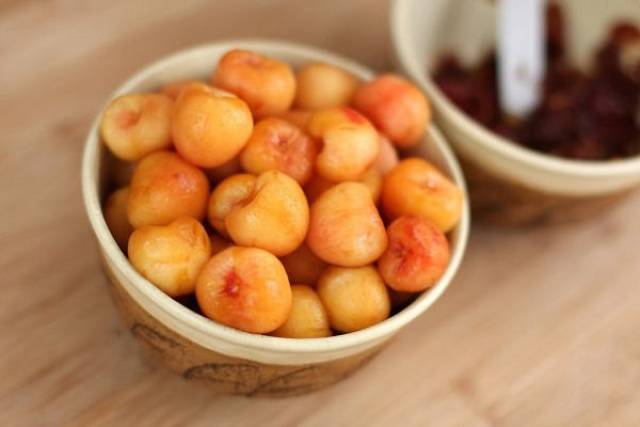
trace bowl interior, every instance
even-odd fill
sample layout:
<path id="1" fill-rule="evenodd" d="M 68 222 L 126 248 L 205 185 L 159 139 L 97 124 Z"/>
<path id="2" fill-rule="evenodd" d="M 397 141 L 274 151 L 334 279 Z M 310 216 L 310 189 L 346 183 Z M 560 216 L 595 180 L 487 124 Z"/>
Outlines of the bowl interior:
<path id="1" fill-rule="evenodd" d="M 87 139 L 83 161 L 83 194 L 89 218 L 99 243 L 109 262 L 125 277 L 133 283 L 134 288 L 129 290 L 172 317 L 185 326 L 182 331 L 193 331 L 191 338 L 208 348 L 207 337 L 215 336 L 232 343 L 263 350 L 308 352 L 345 348 L 388 335 L 413 319 L 435 301 L 448 285 L 459 265 L 466 245 L 469 223 L 469 209 L 465 203 L 460 223 L 450 234 L 452 253 L 450 265 L 441 280 L 430 290 L 419 296 L 411 305 L 382 323 L 358 332 L 319 339 L 292 339 L 250 334 L 218 324 L 197 314 L 164 294 L 134 270 L 111 236 L 102 214 L 101 205 L 107 184 L 106 173 L 108 152 L 100 141 L 98 129 L 99 115 L 95 121 Z M 183 51 L 160 60 L 136 74 L 113 93 L 112 97 L 125 93 L 155 90 L 165 83 L 177 80 L 198 78 L 207 79 L 222 55 L 231 48 L 247 48 L 286 61 L 295 67 L 309 61 L 319 61 L 336 64 L 364 80 L 370 79 L 373 75 L 370 70 L 354 62 L 330 53 L 307 47 L 279 42 L 245 40 L 211 44 Z M 465 185 L 462 174 L 454 156 L 437 129 L 431 127 L 424 142 L 416 149 L 416 153 L 429 159 L 464 189 Z"/>
<path id="2" fill-rule="evenodd" d="M 454 52 L 466 64 L 476 64 L 495 44 L 495 33 L 496 11 L 495 2 L 488 0 L 431 0 L 427 2 L 419 1 L 402 1 L 406 10 L 403 14 L 407 20 L 407 26 L 410 30 L 408 38 L 414 56 L 427 73 L 431 72 L 441 52 Z M 620 20 L 638 20 L 639 9 L 637 4 L 624 0 L 614 0 L 589 3 L 587 8 L 583 0 L 560 0 L 559 2 L 564 10 L 566 21 L 566 33 L 568 53 L 572 62 L 582 67 L 588 66 L 594 50 L 604 39 L 611 23 Z"/>

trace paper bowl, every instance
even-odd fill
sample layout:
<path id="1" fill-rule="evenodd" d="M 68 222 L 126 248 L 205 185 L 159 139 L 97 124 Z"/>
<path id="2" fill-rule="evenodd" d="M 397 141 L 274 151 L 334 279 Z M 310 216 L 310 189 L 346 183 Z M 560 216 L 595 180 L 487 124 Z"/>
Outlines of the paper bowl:
<path id="1" fill-rule="evenodd" d="M 217 391 L 240 394 L 280 396 L 305 393 L 340 380 L 364 363 L 401 329 L 427 310 L 447 288 L 460 264 L 465 250 L 469 226 L 469 210 L 465 203 L 460 223 L 450 234 L 452 252 L 451 261 L 444 275 L 434 287 L 421 295 L 410 305 L 385 321 L 361 331 L 326 338 L 306 339 L 289 339 L 247 333 L 221 325 L 198 314 L 167 296 L 135 271 L 108 231 L 101 207 L 106 188 L 107 153 L 98 135 L 98 115 L 87 138 L 82 167 L 82 186 L 86 210 L 97 241 L 112 295 L 128 327 L 149 355 L 187 379 L 204 381 Z M 134 75 L 115 91 L 114 96 L 125 93 L 153 90 L 165 83 L 181 79 L 207 78 L 223 54 L 233 48 L 249 49 L 283 60 L 296 66 L 308 61 L 322 61 L 340 66 L 363 80 L 373 77 L 372 71 L 347 59 L 313 48 L 281 42 L 237 40 L 210 44 L 182 51 L 155 62 Z M 431 125 L 424 140 L 415 151 L 416 155 L 424 156 L 437 165 L 464 190 L 465 184 L 458 163 L 439 131 Z"/>

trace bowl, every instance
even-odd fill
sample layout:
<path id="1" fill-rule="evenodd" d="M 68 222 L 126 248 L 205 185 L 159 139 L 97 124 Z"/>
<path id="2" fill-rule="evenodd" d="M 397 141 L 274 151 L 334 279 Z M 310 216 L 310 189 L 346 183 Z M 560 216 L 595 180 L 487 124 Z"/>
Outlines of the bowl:
<path id="1" fill-rule="evenodd" d="M 235 394 L 281 396 L 305 393 L 335 382 L 346 376 L 370 358 L 401 329 L 429 308 L 447 288 L 460 264 L 466 245 L 469 226 L 469 210 L 466 202 L 459 225 L 451 232 L 452 256 L 446 272 L 435 286 L 422 294 L 410 305 L 385 321 L 361 331 L 326 338 L 300 339 L 281 338 L 247 333 L 221 325 L 200 315 L 167 296 L 135 271 L 115 242 L 105 222 L 101 206 L 107 187 L 107 171 L 109 155 L 100 140 L 98 129 L 99 114 L 87 136 L 82 166 L 82 185 L 85 207 L 96 238 L 113 299 L 126 324 L 147 355 L 187 379 L 205 382 L 217 391 Z M 112 96 L 133 92 L 153 90 L 170 81 L 193 78 L 207 78 L 223 54 L 233 48 L 250 49 L 282 60 L 296 66 L 308 61 L 321 61 L 339 66 L 363 80 L 372 78 L 373 72 L 361 65 L 333 54 L 309 47 L 276 41 L 236 40 L 209 44 L 181 51 L 160 60 L 138 72 L 118 88 Z M 465 183 L 457 161 L 442 135 L 434 126 L 430 126 L 426 137 L 412 153 L 427 158 L 439 167 L 464 189 Z"/>
<path id="2" fill-rule="evenodd" d="M 436 121 L 458 154 L 467 178 L 474 219 L 501 225 L 523 225 L 564 221 L 587 217 L 602 210 L 627 194 L 640 183 L 640 157 L 607 161 L 584 161 L 570 160 L 539 153 L 520 146 L 488 130 L 469 117 L 450 101 L 429 76 L 442 52 L 452 52 L 468 65 L 478 63 L 495 45 L 495 2 L 488 0 L 396 0 L 392 3 L 390 16 L 394 58 L 397 68 L 413 80 L 428 94 L 434 108 Z M 609 0 L 605 2 L 590 2 L 587 8 L 581 0 L 564 0 L 559 2 L 565 11 L 569 59 L 579 66 L 587 66 L 594 51 L 603 40 L 610 25 L 621 19 L 631 19 L 640 25 L 640 10 L 635 3 L 627 0 Z"/>

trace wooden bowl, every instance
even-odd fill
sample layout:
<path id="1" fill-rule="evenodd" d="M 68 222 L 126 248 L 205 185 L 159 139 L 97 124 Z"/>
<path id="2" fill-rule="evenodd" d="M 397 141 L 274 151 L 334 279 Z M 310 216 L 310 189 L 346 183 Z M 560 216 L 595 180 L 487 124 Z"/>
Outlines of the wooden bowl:
<path id="1" fill-rule="evenodd" d="M 480 125 L 455 106 L 439 89 L 429 75 L 443 52 L 454 52 L 465 64 L 476 64 L 495 44 L 495 2 L 488 0 L 396 0 L 392 5 L 391 24 L 395 58 L 398 69 L 410 76 L 429 96 L 434 108 L 436 120 L 460 157 L 468 182 L 474 218 L 497 224 L 520 225 L 564 221 L 588 216 L 603 209 L 623 197 L 640 183 L 640 158 L 606 161 L 574 161 L 539 153 L 520 146 L 494 133 Z M 610 25 L 619 19 L 632 20 L 640 25 L 640 9 L 636 3 L 626 0 L 609 0 L 602 2 L 589 2 L 588 7 L 583 0 L 564 0 L 559 2 L 564 9 L 567 19 L 568 52 L 572 62 L 586 67 L 596 48 L 604 39 Z"/>
<path id="2" fill-rule="evenodd" d="M 247 333 L 221 325 L 200 315 L 167 296 L 135 271 L 115 242 L 105 222 L 101 206 L 107 184 L 108 154 L 100 140 L 98 129 L 98 115 L 87 138 L 82 167 L 82 182 L 85 207 L 97 240 L 112 295 L 127 326 L 149 355 L 185 378 L 205 382 L 218 391 L 238 394 L 280 396 L 306 393 L 342 379 L 373 356 L 393 335 L 429 308 L 448 286 L 460 264 L 466 245 L 469 226 L 469 209 L 465 203 L 460 224 L 451 232 L 452 254 L 450 265 L 438 283 L 403 310 L 381 323 L 361 331 L 327 338 L 307 339 L 289 339 Z M 160 60 L 136 74 L 115 91 L 114 96 L 125 93 L 153 90 L 170 81 L 192 78 L 208 78 L 221 56 L 231 48 L 245 48 L 278 58 L 296 66 L 308 61 L 320 61 L 340 66 L 363 80 L 370 79 L 374 74 L 365 67 L 335 55 L 308 47 L 273 41 L 231 41 L 211 44 L 182 51 Z M 437 165 L 464 190 L 465 184 L 458 163 L 438 130 L 431 126 L 425 138 L 414 153 L 425 157 Z"/>

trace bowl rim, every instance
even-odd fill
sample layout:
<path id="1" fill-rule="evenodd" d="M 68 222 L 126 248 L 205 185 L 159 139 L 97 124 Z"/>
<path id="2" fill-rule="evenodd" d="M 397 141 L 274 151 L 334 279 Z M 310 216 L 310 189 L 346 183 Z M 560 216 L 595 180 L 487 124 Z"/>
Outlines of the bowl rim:
<path id="1" fill-rule="evenodd" d="M 96 114 L 84 144 L 81 176 L 83 201 L 88 218 L 99 245 L 110 263 L 133 284 L 137 290 L 177 322 L 185 323 L 190 329 L 198 331 L 197 337 L 186 337 L 207 348 L 212 346 L 200 341 L 202 334 L 242 347 L 284 353 L 312 353 L 343 350 L 381 339 L 392 334 L 428 309 L 440 296 L 449 285 L 460 265 L 467 246 L 470 223 L 470 210 L 465 181 L 459 164 L 453 152 L 433 123 L 428 129 L 431 141 L 437 145 L 455 183 L 463 189 L 465 195 L 461 218 L 455 229 L 455 245 L 447 270 L 436 284 L 404 309 L 380 323 L 359 331 L 323 338 L 286 338 L 248 333 L 220 324 L 201 315 L 184 306 L 167 295 L 138 273 L 129 262 L 126 256 L 119 248 L 108 228 L 104 218 L 98 186 L 100 149 L 99 124 L 104 106 Z M 232 39 L 203 44 L 173 52 L 143 67 L 128 77 L 107 99 L 104 105 L 115 96 L 127 92 L 154 73 L 164 68 L 172 62 L 192 56 L 216 54 L 214 52 L 237 48 L 280 53 L 284 55 L 301 57 L 304 61 L 321 61 L 335 64 L 351 72 L 361 79 L 366 80 L 375 76 L 373 71 L 357 62 L 322 49 L 290 42 L 270 39 Z M 163 322 L 144 308 L 146 312 L 158 321 Z M 138 299 L 128 289 L 131 298 Z"/>
<path id="2" fill-rule="evenodd" d="M 472 138 L 474 144 L 480 144 L 485 149 L 496 153 L 506 159 L 528 164 L 546 172 L 581 177 L 616 177 L 626 175 L 637 175 L 640 171 L 640 155 L 627 158 L 601 161 L 569 159 L 538 152 L 499 135 L 491 131 L 475 121 L 450 101 L 434 82 L 426 69 L 426 64 L 418 64 L 417 55 L 413 55 L 410 40 L 411 29 L 405 20 L 408 13 L 411 0 L 393 0 L 391 5 L 390 16 L 391 41 L 398 62 L 409 76 L 426 92 L 437 108 L 442 111 L 441 116 L 447 117 L 454 125 L 459 127 Z M 459 144 L 464 145 L 464 141 Z"/>

